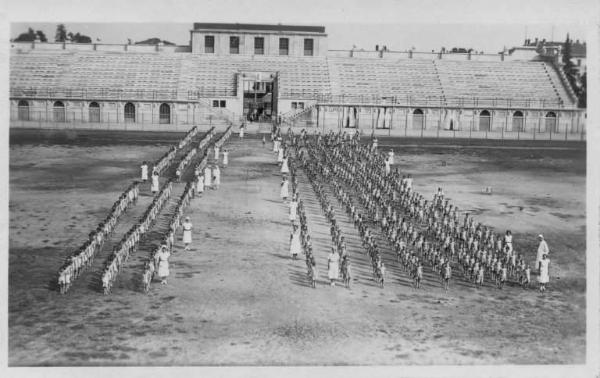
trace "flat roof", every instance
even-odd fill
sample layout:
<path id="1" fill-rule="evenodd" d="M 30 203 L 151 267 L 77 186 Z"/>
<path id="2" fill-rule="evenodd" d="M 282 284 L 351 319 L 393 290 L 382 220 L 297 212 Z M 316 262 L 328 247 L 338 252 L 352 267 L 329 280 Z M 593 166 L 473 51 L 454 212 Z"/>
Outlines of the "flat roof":
<path id="1" fill-rule="evenodd" d="M 242 30 L 265 31 L 295 32 L 325 33 L 325 26 L 294 25 L 272 24 L 251 24 L 229 23 L 193 23 L 193 30 L 203 29 L 226 30 Z"/>

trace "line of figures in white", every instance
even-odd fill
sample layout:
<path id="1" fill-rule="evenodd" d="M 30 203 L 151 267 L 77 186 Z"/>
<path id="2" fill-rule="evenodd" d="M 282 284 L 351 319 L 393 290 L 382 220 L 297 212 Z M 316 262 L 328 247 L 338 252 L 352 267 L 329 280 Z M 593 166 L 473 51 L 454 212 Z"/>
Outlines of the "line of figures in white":
<path id="1" fill-rule="evenodd" d="M 369 226 L 377 228 L 385 241 L 396 254 L 396 262 L 409 274 L 415 288 L 421 287 L 424 265 L 440 278 L 443 288 L 448 291 L 454 268 L 460 269 L 465 280 L 481 288 L 489 278 L 499 290 L 508 282 L 517 283 L 526 289 L 531 284 L 531 269 L 524 255 L 515 251 L 512 234 L 509 229 L 504 235 L 497 234 L 489 227 L 475 221 L 466 211 L 462 223 L 459 218 L 460 210 L 445 197 L 443 190 L 439 187 L 432 200 L 427 200 L 413 189 L 413 179 L 408 175 L 401 175 L 397 168 L 393 173 L 391 167 L 394 163 L 393 153 L 379 154 L 376 140 L 369 144 L 360 144 L 360 135 L 332 132 L 323 136 L 317 132 L 314 138 L 309 138 L 304 129 L 299 136 L 288 131 L 287 147 L 278 133 L 272 136 L 274 147 L 284 177 L 281 186 L 281 197 L 286 201 L 289 181 L 284 175 L 291 174 L 293 192 L 289 207 L 293 228 L 290 240 L 290 252 L 294 258 L 301 252 L 306 254 L 309 280 L 314 288 L 317 275 L 303 204 L 299 201 L 292 152 L 299 157 L 329 223 L 332 240 L 332 249 L 328 259 L 328 276 L 332 286 L 340 276 L 348 288 L 351 279 L 350 259 L 334 208 L 327 198 L 326 189 L 329 185 L 353 225 L 359 232 L 365 252 L 371 259 L 374 279 L 380 286 L 384 286 L 386 267 L 381 256 L 376 234 Z M 538 273 L 539 291 L 544 292 L 550 279 L 549 247 L 540 233 L 535 266 Z M 295 225 L 296 215 L 301 219 L 299 227 Z"/>

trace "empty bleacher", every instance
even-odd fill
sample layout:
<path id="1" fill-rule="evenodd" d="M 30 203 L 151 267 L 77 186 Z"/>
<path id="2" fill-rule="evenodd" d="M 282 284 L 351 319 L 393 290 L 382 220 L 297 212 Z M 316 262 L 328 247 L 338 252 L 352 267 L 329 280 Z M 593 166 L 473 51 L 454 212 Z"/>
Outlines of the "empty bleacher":
<path id="1" fill-rule="evenodd" d="M 11 92 L 26 89 L 42 98 L 46 92 L 65 88 L 65 97 L 77 97 L 74 93 L 80 90 L 79 98 L 112 99 L 126 98 L 132 99 L 181 100 L 234 96 L 238 94 L 236 75 L 243 72 L 266 72 L 278 74 L 278 98 L 283 99 L 313 99 L 326 102 L 365 103 L 380 103 L 394 98 L 400 104 L 413 104 L 426 101 L 431 105 L 452 106 L 461 103 L 462 99 L 508 99 L 516 103 L 534 100 L 549 107 L 574 106 L 555 68 L 543 62 L 521 61 L 492 62 L 402 58 L 393 60 L 372 58 L 249 56 L 238 55 L 212 56 L 183 53 L 177 54 L 126 52 L 74 51 L 48 51 L 32 50 L 27 52 L 10 52 L 10 80 Z"/>

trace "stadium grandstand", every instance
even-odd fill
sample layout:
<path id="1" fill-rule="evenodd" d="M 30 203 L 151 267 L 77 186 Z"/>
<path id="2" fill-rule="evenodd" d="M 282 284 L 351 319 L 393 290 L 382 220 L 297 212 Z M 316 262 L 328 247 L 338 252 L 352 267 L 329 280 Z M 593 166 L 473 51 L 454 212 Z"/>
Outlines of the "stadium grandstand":
<path id="1" fill-rule="evenodd" d="M 408 135 L 446 132 L 493 133 L 518 133 L 523 137 L 544 133 L 564 135 L 564 139 L 581 139 L 585 132 L 586 111 L 577 107 L 577 99 L 556 57 L 527 58 L 505 52 L 490 54 L 399 51 L 329 50 L 324 26 L 195 23 L 190 31 L 190 44 L 186 46 L 164 45 L 127 45 L 25 42 L 11 42 L 10 77 L 11 127 L 86 128 L 186 131 L 194 125 L 224 127 L 228 124 L 249 121 L 249 125 L 279 122 L 303 127 L 354 128 L 393 135 Z"/>

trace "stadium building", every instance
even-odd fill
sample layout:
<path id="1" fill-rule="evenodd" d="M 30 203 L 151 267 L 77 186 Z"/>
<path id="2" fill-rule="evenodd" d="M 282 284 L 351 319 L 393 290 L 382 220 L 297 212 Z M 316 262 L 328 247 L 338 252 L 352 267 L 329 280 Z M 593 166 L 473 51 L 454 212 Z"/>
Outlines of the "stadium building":
<path id="1" fill-rule="evenodd" d="M 582 139 L 585 132 L 585 109 L 577 108 L 577 100 L 556 57 L 532 57 L 517 53 L 484 54 L 377 50 L 332 50 L 328 48 L 327 35 L 323 26 L 195 23 L 190 31 L 190 42 L 188 46 L 51 43 L 32 42 L 11 44 L 10 65 L 11 127 L 84 128 L 184 131 L 193 126 L 223 126 L 231 122 L 256 121 L 256 125 L 277 121 L 302 127 L 355 128 L 376 132 L 383 129 L 391 135 L 440 135 L 448 132 L 481 135 L 491 133 L 521 133 L 523 137 L 538 133 L 563 135 L 565 139 Z"/>

